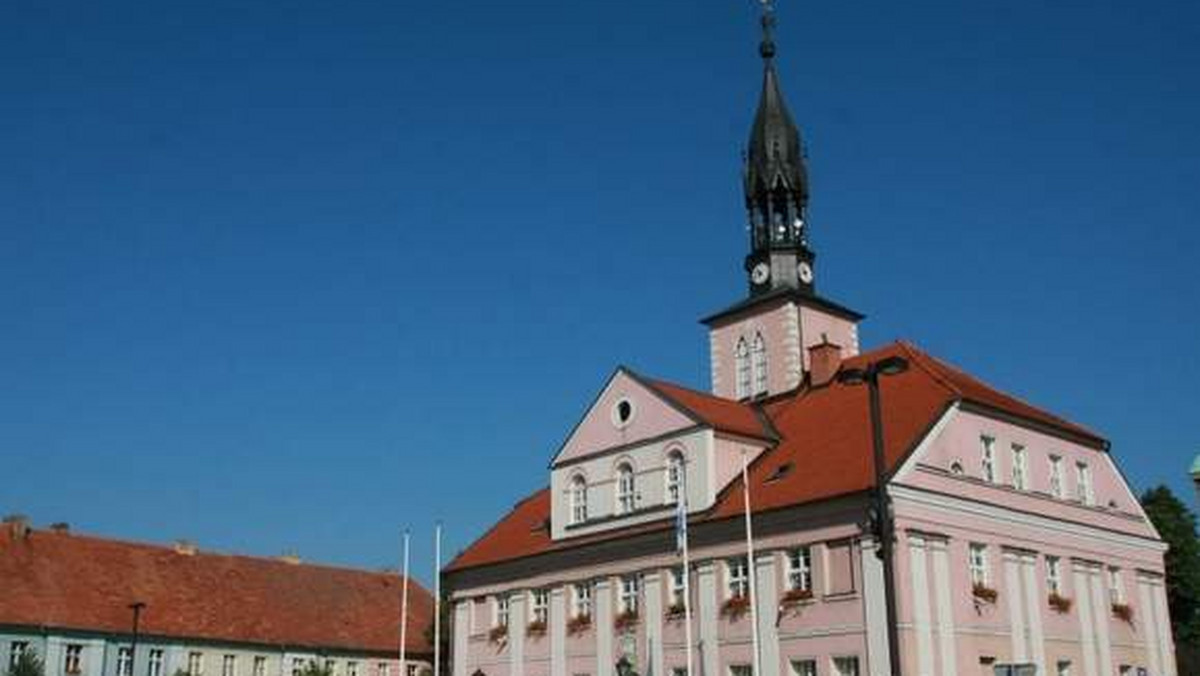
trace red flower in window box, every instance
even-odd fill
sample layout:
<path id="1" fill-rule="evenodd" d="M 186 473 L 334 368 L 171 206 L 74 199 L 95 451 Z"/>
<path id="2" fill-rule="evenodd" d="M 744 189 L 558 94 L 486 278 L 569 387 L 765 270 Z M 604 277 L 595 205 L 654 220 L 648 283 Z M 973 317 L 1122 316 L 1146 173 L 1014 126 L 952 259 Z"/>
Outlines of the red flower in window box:
<path id="1" fill-rule="evenodd" d="M 725 601 L 721 609 L 721 615 L 728 618 L 732 621 L 736 621 L 746 614 L 750 607 L 748 598 L 744 596 L 734 596 Z"/>
<path id="2" fill-rule="evenodd" d="M 1061 614 L 1064 614 L 1069 612 L 1073 604 L 1072 600 L 1055 593 L 1051 593 L 1048 598 L 1048 603 L 1055 611 Z"/>
<path id="3" fill-rule="evenodd" d="M 503 625 L 497 625 L 490 630 L 488 636 L 489 642 L 494 643 L 499 643 L 506 639 L 508 632 L 507 626 Z"/>
<path id="4" fill-rule="evenodd" d="M 665 618 L 670 621 L 675 621 L 684 619 L 687 611 L 683 603 L 674 603 L 669 606 L 665 614 Z"/>
<path id="5" fill-rule="evenodd" d="M 982 583 L 975 583 L 972 588 L 972 593 L 975 598 L 988 603 L 995 603 L 998 597 L 998 592 Z"/>
<path id="6" fill-rule="evenodd" d="M 591 615 L 578 615 L 570 619 L 567 624 L 567 634 L 573 636 L 581 634 L 591 628 L 592 624 L 592 620 Z"/>
<path id="7" fill-rule="evenodd" d="M 1113 603 L 1111 607 L 1113 615 L 1122 620 L 1128 623 L 1132 623 L 1134 613 L 1133 609 L 1129 604 L 1123 603 Z"/>
<path id="8" fill-rule="evenodd" d="M 534 620 L 529 623 L 526 628 L 526 634 L 533 637 L 543 636 L 546 632 L 546 621 Z"/>
<path id="9" fill-rule="evenodd" d="M 624 611 L 617 616 L 614 621 L 614 627 L 618 630 L 623 630 L 635 626 L 639 620 L 638 611 L 630 609 Z"/>
<path id="10" fill-rule="evenodd" d="M 812 600 L 814 596 L 812 591 L 808 589 L 791 589 L 784 594 L 781 600 L 781 605 L 786 606 L 790 606 L 799 604 L 803 602 Z"/>

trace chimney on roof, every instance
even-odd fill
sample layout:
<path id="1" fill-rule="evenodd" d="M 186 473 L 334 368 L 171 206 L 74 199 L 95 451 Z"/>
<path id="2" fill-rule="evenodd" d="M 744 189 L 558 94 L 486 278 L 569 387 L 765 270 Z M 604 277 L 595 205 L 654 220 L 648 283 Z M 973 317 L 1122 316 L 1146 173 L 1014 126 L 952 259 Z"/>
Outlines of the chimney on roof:
<path id="1" fill-rule="evenodd" d="M 178 554 L 186 556 L 194 556 L 197 552 L 197 548 L 195 543 L 189 540 L 183 539 L 174 541 L 173 546 L 173 550 Z"/>
<path id="2" fill-rule="evenodd" d="M 68 535 L 70 532 L 70 525 L 66 522 L 57 522 L 50 525 L 50 529 L 53 533 L 61 535 Z"/>
<path id="3" fill-rule="evenodd" d="M 31 530 L 29 517 L 22 514 L 11 514 L 3 517 L 3 524 L 13 540 L 23 539 L 28 537 Z"/>
<path id="4" fill-rule="evenodd" d="M 815 387 L 822 387 L 832 381 L 839 371 L 842 361 L 841 346 L 831 342 L 823 333 L 821 342 L 808 347 L 810 369 L 809 367 L 810 386 Z"/>

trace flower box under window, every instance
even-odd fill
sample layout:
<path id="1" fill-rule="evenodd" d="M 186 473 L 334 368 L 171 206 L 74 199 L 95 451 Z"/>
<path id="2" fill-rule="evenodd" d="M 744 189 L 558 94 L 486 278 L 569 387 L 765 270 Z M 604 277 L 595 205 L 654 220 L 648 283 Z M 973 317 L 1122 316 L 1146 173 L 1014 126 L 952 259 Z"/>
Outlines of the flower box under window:
<path id="1" fill-rule="evenodd" d="M 508 632 L 508 627 L 504 625 L 497 625 L 490 630 L 488 636 L 490 642 L 494 643 L 498 643 L 506 639 Z"/>
<path id="2" fill-rule="evenodd" d="M 573 636 L 581 634 L 591 628 L 592 624 L 592 619 L 590 615 L 582 614 L 584 615 L 578 615 L 570 619 L 567 624 L 567 634 Z"/>
<path id="3" fill-rule="evenodd" d="M 543 636 L 546 632 L 547 626 L 545 620 L 534 620 L 529 623 L 526 628 L 526 634 L 530 636 Z"/>
<path id="4" fill-rule="evenodd" d="M 673 603 L 666 609 L 665 618 L 670 621 L 683 620 L 686 614 L 686 609 L 683 603 Z"/>
<path id="5" fill-rule="evenodd" d="M 1051 593 L 1048 598 L 1049 605 L 1058 613 L 1063 614 L 1070 612 L 1073 603 L 1071 599 L 1062 596 L 1056 593 Z"/>
<path id="6" fill-rule="evenodd" d="M 988 603 L 995 603 L 998 597 L 998 592 L 994 589 L 982 583 L 975 583 L 972 588 L 972 594 L 975 598 Z"/>
<path id="7" fill-rule="evenodd" d="M 1131 605 L 1124 603 L 1113 603 L 1111 607 L 1113 615 L 1122 620 L 1128 623 L 1132 622 L 1134 613 Z"/>
<path id="8" fill-rule="evenodd" d="M 788 606 L 796 605 L 804 602 L 811 601 L 814 597 L 813 592 L 809 589 L 791 589 L 784 594 L 781 600 L 781 605 Z"/>
<path id="9" fill-rule="evenodd" d="M 721 616 L 725 617 L 732 621 L 737 621 L 747 613 L 750 607 L 749 600 L 746 596 L 733 596 L 724 602 L 721 609 Z"/>
<path id="10" fill-rule="evenodd" d="M 630 609 L 631 610 L 626 610 L 617 615 L 614 621 L 614 627 L 619 630 L 623 630 L 637 625 L 639 618 L 637 611 Z"/>

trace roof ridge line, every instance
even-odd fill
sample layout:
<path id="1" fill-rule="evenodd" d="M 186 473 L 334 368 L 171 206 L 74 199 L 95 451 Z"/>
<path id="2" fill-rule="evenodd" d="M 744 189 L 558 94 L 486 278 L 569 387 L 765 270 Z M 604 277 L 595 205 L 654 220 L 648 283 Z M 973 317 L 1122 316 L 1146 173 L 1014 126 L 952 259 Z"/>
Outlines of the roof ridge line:
<path id="1" fill-rule="evenodd" d="M 914 363 L 937 383 L 960 400 L 966 398 L 962 390 L 949 381 L 946 375 L 940 372 L 940 364 L 931 364 L 929 356 L 910 342 L 902 339 L 897 339 L 896 344 L 910 357 L 910 363 Z"/>

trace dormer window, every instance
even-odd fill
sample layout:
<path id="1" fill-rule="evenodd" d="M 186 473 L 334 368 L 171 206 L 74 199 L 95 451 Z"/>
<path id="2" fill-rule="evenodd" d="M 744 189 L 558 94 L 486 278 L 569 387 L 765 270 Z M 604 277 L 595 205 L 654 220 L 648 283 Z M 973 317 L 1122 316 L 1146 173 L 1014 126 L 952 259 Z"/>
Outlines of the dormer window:
<path id="1" fill-rule="evenodd" d="M 635 505 L 635 482 L 633 468 L 629 463 L 624 462 L 617 466 L 617 487 L 616 494 L 618 514 L 628 514 L 634 511 Z"/>
<path id="2" fill-rule="evenodd" d="M 585 478 L 581 475 L 577 474 L 572 478 L 569 493 L 571 524 L 579 524 L 584 522 L 588 519 L 587 500 L 587 484 Z"/>
<path id="3" fill-rule="evenodd" d="M 753 376 L 753 394 L 756 396 L 767 394 L 768 389 L 767 356 L 765 342 L 761 333 L 756 333 L 753 342 L 751 350 L 751 356 Z"/>
<path id="4" fill-rule="evenodd" d="M 743 399 L 750 396 L 752 383 L 752 376 L 749 345 L 744 337 L 740 337 L 736 345 L 735 354 L 736 376 L 736 395 L 738 399 Z"/>
<path id="5" fill-rule="evenodd" d="M 680 494 L 683 478 L 684 464 L 682 454 L 678 451 L 673 451 L 668 454 L 667 461 L 665 493 L 667 504 L 676 504 L 680 498 Z"/>

